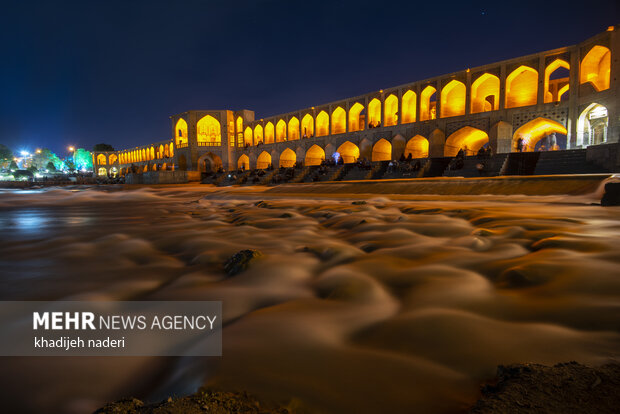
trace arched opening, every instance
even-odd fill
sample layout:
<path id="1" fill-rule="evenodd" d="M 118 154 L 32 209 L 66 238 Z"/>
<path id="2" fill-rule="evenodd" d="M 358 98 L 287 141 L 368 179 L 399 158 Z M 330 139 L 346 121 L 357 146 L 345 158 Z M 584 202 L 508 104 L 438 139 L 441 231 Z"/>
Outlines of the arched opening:
<path id="1" fill-rule="evenodd" d="M 264 142 L 263 133 L 263 127 L 259 124 L 260 125 L 256 125 L 254 129 L 254 141 L 255 145 L 261 144 Z"/>
<path id="2" fill-rule="evenodd" d="M 101 167 L 101 168 L 98 169 L 98 175 L 101 176 L 107 176 L 107 172 L 106 168 Z"/>
<path id="3" fill-rule="evenodd" d="M 530 67 L 521 65 L 506 77 L 506 108 L 522 107 L 523 106 L 536 105 L 537 101 L 538 83 L 538 72 L 534 69 Z"/>
<path id="4" fill-rule="evenodd" d="M 436 90 L 433 86 L 429 85 L 421 92 L 420 107 L 420 120 L 423 121 L 436 119 Z"/>
<path id="5" fill-rule="evenodd" d="M 481 130 L 469 126 L 465 126 L 451 134 L 447 139 L 444 148 L 444 156 L 449 157 L 455 157 L 462 148 L 466 155 L 473 155 L 477 153 L 479 149 L 488 143 L 489 139 L 487 133 Z"/>
<path id="6" fill-rule="evenodd" d="M 408 157 L 411 153 L 411 158 L 415 159 L 418 158 L 427 158 L 429 154 L 429 144 L 428 140 L 424 137 L 420 135 L 416 135 L 408 141 L 405 150 L 405 156 Z"/>
<path id="7" fill-rule="evenodd" d="M 148 165 L 144 165 L 142 169 L 142 172 L 148 172 L 148 171 L 149 166 Z"/>
<path id="8" fill-rule="evenodd" d="M 364 129 L 365 118 L 363 120 L 363 116 L 359 116 L 364 109 L 364 106 L 356 102 L 349 110 L 349 132 L 359 131 Z"/>
<path id="9" fill-rule="evenodd" d="M 466 88 L 464 84 L 457 80 L 453 80 L 445 85 L 441 92 L 441 98 L 440 107 L 441 117 L 448 117 L 464 115 L 465 114 L 466 96 Z"/>
<path id="10" fill-rule="evenodd" d="M 411 123 L 416 121 L 416 93 L 410 90 L 409 90 L 402 96 L 402 115 L 401 120 L 402 118 L 402 123 Z"/>
<path id="11" fill-rule="evenodd" d="M 545 68 L 544 89 L 544 102 L 547 103 L 560 101 L 563 94 L 568 91 L 569 83 L 570 65 L 565 61 L 561 59 L 556 59 Z"/>
<path id="12" fill-rule="evenodd" d="M 173 157 L 174 155 L 174 150 L 173 145 L 171 142 L 169 145 L 169 150 L 168 155 L 169 157 Z"/>
<path id="13" fill-rule="evenodd" d="M 271 165 L 271 156 L 268 152 L 264 151 L 258 156 L 257 160 L 257 164 L 256 168 L 259 169 L 266 169 L 270 167 Z"/>
<path id="14" fill-rule="evenodd" d="M 298 140 L 300 137 L 300 125 L 299 120 L 295 117 L 293 117 L 289 120 L 288 125 L 288 139 L 291 140 Z"/>
<path id="15" fill-rule="evenodd" d="M 398 99 L 395 95 L 391 94 L 384 100 L 384 116 L 385 126 L 392 126 L 398 124 Z"/>
<path id="16" fill-rule="evenodd" d="M 157 164 L 153 164 L 151 168 L 153 172 L 154 171 L 157 171 Z"/>
<path id="17" fill-rule="evenodd" d="M 265 126 L 264 132 L 265 144 L 269 144 L 274 143 L 274 126 L 272 122 L 268 122 Z"/>
<path id="18" fill-rule="evenodd" d="M 314 145 L 307 150 L 305 157 L 305 166 L 313 166 L 320 165 L 325 159 L 325 152 L 319 145 Z"/>
<path id="19" fill-rule="evenodd" d="M 286 122 L 282 119 L 281 119 L 277 122 L 276 127 L 276 142 L 283 142 L 287 140 L 286 131 Z"/>
<path id="20" fill-rule="evenodd" d="M 340 134 L 346 132 L 346 112 L 342 107 L 338 106 L 332 113 L 332 134 Z"/>
<path id="21" fill-rule="evenodd" d="M 238 169 L 247 170 L 245 171 L 249 170 L 249 158 L 246 154 L 242 154 L 239 158 L 237 163 L 237 167 Z"/>
<path id="22" fill-rule="evenodd" d="M 109 157 L 109 163 L 112 164 L 116 163 L 118 160 L 118 156 L 115 154 L 111 154 Z"/>
<path id="23" fill-rule="evenodd" d="M 159 147 L 158 154 L 158 158 L 161 158 L 165 156 L 165 149 L 162 143 Z"/>
<path id="24" fill-rule="evenodd" d="M 349 141 L 347 141 L 338 147 L 337 152 L 343 160 L 345 164 L 354 163 L 358 160 L 360 153 L 359 148 L 354 144 Z"/>
<path id="25" fill-rule="evenodd" d="M 578 119 L 577 126 L 577 145 L 595 145 L 605 143 L 607 140 L 608 114 L 607 108 L 597 103 L 592 103 L 582 112 Z"/>
<path id="26" fill-rule="evenodd" d="M 566 149 L 566 139 L 567 129 L 561 124 L 555 121 L 540 117 L 528 122 L 517 129 L 513 135 L 513 149 L 517 150 L 519 139 L 521 139 L 523 151 L 535 151 L 539 149 L 544 145 L 545 149 Z"/>
<path id="27" fill-rule="evenodd" d="M 316 118 L 316 135 L 317 137 L 329 135 L 329 117 L 326 111 L 320 111 Z"/>
<path id="28" fill-rule="evenodd" d="M 375 143 L 372 149 L 372 162 L 379 161 L 388 161 L 392 159 L 392 146 L 390 142 L 384 139 L 381 139 Z"/>
<path id="29" fill-rule="evenodd" d="M 314 120 L 311 114 L 306 114 L 302 119 L 301 127 L 302 131 L 302 138 L 310 138 L 314 136 Z"/>
<path id="30" fill-rule="evenodd" d="M 498 77 L 488 73 L 484 73 L 473 82 L 471 88 L 471 113 L 478 113 L 497 110 L 499 109 L 499 97 L 500 81 Z"/>
<path id="31" fill-rule="evenodd" d="M 206 115 L 198 121 L 196 125 L 197 129 L 197 138 L 198 146 L 219 146 L 221 143 L 221 129 L 220 122 L 210 115 Z"/>
<path id="32" fill-rule="evenodd" d="M 368 107 L 368 117 L 369 127 L 381 127 L 381 102 L 376 97 L 369 102 Z"/>
<path id="33" fill-rule="evenodd" d="M 238 116 L 236 122 L 236 131 L 238 134 L 243 133 L 243 118 L 240 116 Z"/>
<path id="34" fill-rule="evenodd" d="M 175 140 L 177 147 L 187 146 L 188 140 L 188 129 L 187 122 L 181 117 L 177 122 L 175 128 Z"/>
<path id="35" fill-rule="evenodd" d="M 279 167 L 290 168 L 294 167 L 296 162 L 296 155 L 294 151 L 288 148 L 286 148 L 280 155 L 279 163 Z"/>
<path id="36" fill-rule="evenodd" d="M 198 168 L 200 172 L 216 172 L 221 169 L 223 165 L 221 158 L 217 155 L 210 152 L 202 155 L 198 160 Z"/>
<path id="37" fill-rule="evenodd" d="M 98 154 L 97 157 L 97 164 L 100 165 L 107 165 L 107 157 L 103 154 Z"/>
<path id="38" fill-rule="evenodd" d="M 253 142 L 253 137 L 252 130 L 250 127 L 246 127 L 244 133 L 244 145 L 247 146 L 251 146 Z"/>
<path id="39" fill-rule="evenodd" d="M 181 154 L 178 158 L 178 169 L 182 171 L 188 170 L 187 169 L 187 161 L 185 155 Z"/>
<path id="40" fill-rule="evenodd" d="M 610 85 L 610 68 L 611 54 L 609 49 L 600 45 L 596 45 L 588 52 L 581 62 L 580 73 L 580 84 L 591 83 L 597 92 L 608 89 Z"/>

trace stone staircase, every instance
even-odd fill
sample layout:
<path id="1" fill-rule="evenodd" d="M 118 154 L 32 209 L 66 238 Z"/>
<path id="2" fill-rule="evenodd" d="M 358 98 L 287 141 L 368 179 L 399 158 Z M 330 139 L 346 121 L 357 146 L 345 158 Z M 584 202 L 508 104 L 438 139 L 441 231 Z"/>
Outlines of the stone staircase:
<path id="1" fill-rule="evenodd" d="M 435 158 L 429 159 L 428 167 L 427 165 L 422 169 L 423 173 L 422 177 L 441 177 L 452 159 L 451 157 L 443 157 L 441 158 Z"/>
<path id="2" fill-rule="evenodd" d="M 468 177 L 491 176 L 499 176 L 507 157 L 507 154 L 497 154 L 487 158 L 479 158 L 475 156 L 467 157 L 465 158 L 463 168 L 456 170 L 449 170 L 447 167 L 442 176 L 449 177 Z M 477 169 L 478 164 L 484 164 L 485 167 L 482 173 Z"/>
<path id="3" fill-rule="evenodd" d="M 560 174 L 592 174 L 609 172 L 604 168 L 587 161 L 586 154 L 586 149 L 577 149 L 573 150 L 557 151 L 540 152 L 539 157 L 534 169 L 533 173 L 537 175 Z"/>

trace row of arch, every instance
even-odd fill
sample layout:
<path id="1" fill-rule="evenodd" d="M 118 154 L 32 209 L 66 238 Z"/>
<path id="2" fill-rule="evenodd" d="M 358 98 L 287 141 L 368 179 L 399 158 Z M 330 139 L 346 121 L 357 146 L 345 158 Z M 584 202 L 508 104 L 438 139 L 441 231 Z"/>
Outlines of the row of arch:
<path id="1" fill-rule="evenodd" d="M 377 98 L 371 100 L 366 108 L 361 102 L 356 102 L 347 110 L 339 105 L 330 114 L 323 109 L 314 117 L 307 113 L 300 119 L 294 116 L 287 120 L 280 119 L 276 122 L 243 127 L 243 119 L 238 117 L 235 124 L 238 146 L 244 146 L 289 141 L 307 137 L 332 135 L 363 130 L 367 124 L 371 127 L 393 125 L 416 122 L 419 115 L 419 121 L 465 115 L 466 111 L 466 84 L 454 78 L 439 91 L 439 114 L 437 114 L 437 89 L 432 85 L 426 86 L 418 95 L 412 90 L 407 90 L 400 99 L 394 94 L 390 94 L 382 101 Z M 505 81 L 505 108 L 511 108 L 534 105 L 538 103 L 538 70 L 526 65 L 521 65 L 508 74 Z M 581 61 L 579 84 L 589 83 L 598 91 L 609 89 L 611 52 L 606 46 L 594 45 Z M 483 73 L 472 82 L 470 89 L 470 113 L 476 113 L 498 110 L 500 106 L 500 78 L 492 73 Z M 543 94 L 544 103 L 557 102 L 567 96 L 569 85 L 570 63 L 558 57 L 547 65 L 544 71 Z M 221 129 L 219 121 L 207 114 L 197 122 L 197 139 L 199 145 L 221 145 Z M 175 128 L 175 141 L 178 147 L 187 146 L 187 122 L 180 117 Z"/>
<path id="2" fill-rule="evenodd" d="M 402 135 L 398 135 L 390 141 L 382 139 L 373 144 L 366 139 L 361 142 L 359 146 L 349 141 L 343 143 L 337 147 L 329 143 L 324 149 L 317 144 L 313 145 L 306 151 L 300 148 L 295 151 L 287 147 L 279 154 L 278 165 L 273 165 L 272 160 L 277 154 L 263 151 L 256 157 L 256 168 L 263 169 L 270 167 L 292 167 L 299 161 L 303 160 L 304 165 L 308 166 L 319 165 L 328 157 L 342 157 L 344 163 L 354 163 L 361 157 L 367 158 L 371 161 L 384 161 L 397 159 L 402 155 L 415 159 L 429 157 L 430 138 L 420 135 L 416 135 L 407 140 Z M 567 130 L 561 123 L 545 118 L 535 118 L 514 131 L 512 138 L 512 146 L 515 151 L 518 139 L 522 139 L 524 151 L 533 151 L 540 140 L 553 134 L 566 136 Z M 462 149 L 466 149 L 469 154 L 474 154 L 489 143 L 489 136 L 485 131 L 469 126 L 465 126 L 451 134 L 443 141 L 437 144 L 443 145 L 444 156 L 453 157 Z M 242 154 L 237 161 L 237 168 L 250 169 L 250 157 L 246 154 Z"/>
<path id="3" fill-rule="evenodd" d="M 112 157 L 116 157 L 116 154 L 111 154 L 108 158 L 111 165 L 118 159 L 120 164 L 127 164 L 165 158 L 170 158 L 174 156 L 174 146 L 172 142 L 168 144 L 161 144 L 158 146 L 153 146 L 140 149 L 124 151 L 120 152 L 116 158 L 112 162 Z M 105 154 L 98 154 L 97 161 L 99 165 L 105 165 L 105 162 L 99 162 L 101 161 L 105 161 Z"/>

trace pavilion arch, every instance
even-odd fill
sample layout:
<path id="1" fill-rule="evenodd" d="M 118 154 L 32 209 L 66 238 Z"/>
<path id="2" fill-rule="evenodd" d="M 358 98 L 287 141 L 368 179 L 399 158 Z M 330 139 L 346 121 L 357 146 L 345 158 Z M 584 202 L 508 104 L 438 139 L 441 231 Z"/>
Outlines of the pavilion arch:
<path id="1" fill-rule="evenodd" d="M 199 146 L 212 145 L 221 145 L 221 127 L 220 122 L 210 115 L 206 115 L 198 121 L 196 125 L 197 131 L 197 141 Z"/>
<path id="2" fill-rule="evenodd" d="M 102 154 L 98 154 L 97 157 L 97 164 L 100 165 L 107 165 L 107 159 L 106 155 Z"/>
<path id="3" fill-rule="evenodd" d="M 272 158 L 270 154 L 268 152 L 264 151 L 258 156 L 256 166 L 257 169 L 266 169 L 270 167 L 272 162 Z"/>
<path id="4" fill-rule="evenodd" d="M 293 116 L 289 121 L 288 124 L 288 140 L 298 140 L 300 137 L 300 124 L 299 119 Z"/>
<path id="5" fill-rule="evenodd" d="M 556 59 L 545 68 L 544 79 L 544 103 L 557 102 L 561 100 L 561 96 L 568 90 L 569 82 L 569 77 L 558 79 L 551 79 L 551 76 L 557 71 L 562 68 L 570 71 L 570 67 L 569 63 L 561 59 Z"/>
<path id="6" fill-rule="evenodd" d="M 398 99 L 395 95 L 391 94 L 384 100 L 384 116 L 385 126 L 390 126 L 397 125 L 398 121 Z"/>
<path id="7" fill-rule="evenodd" d="M 542 139 L 552 134 L 556 134 L 567 135 L 567 129 L 561 124 L 555 121 L 546 118 L 538 117 L 528 122 L 520 127 L 513 133 L 512 148 L 516 150 L 519 138 L 523 139 L 523 151 L 534 151 L 537 143 Z"/>
<path id="8" fill-rule="evenodd" d="M 302 118 L 301 127 L 302 138 L 309 138 L 314 136 L 314 120 L 312 116 L 313 115 L 307 114 Z"/>
<path id="9" fill-rule="evenodd" d="M 146 161 L 147 159 L 146 151 L 143 147 L 141 150 L 141 161 Z"/>
<path id="10" fill-rule="evenodd" d="M 106 168 L 102 167 L 101 166 L 98 170 L 98 175 L 101 176 L 105 176 L 107 175 L 107 171 Z"/>
<path id="11" fill-rule="evenodd" d="M 209 152 L 200 156 L 197 163 L 198 165 L 198 170 L 201 172 L 210 172 L 208 171 L 216 172 L 224 166 L 220 157 L 213 153 Z"/>
<path id="12" fill-rule="evenodd" d="M 390 161 L 392 158 L 392 146 L 390 142 L 385 139 L 381 139 L 375 143 L 372 149 L 372 162 L 381 161 Z"/>
<path id="13" fill-rule="evenodd" d="M 264 133 L 265 144 L 275 143 L 274 142 L 274 126 L 272 122 L 268 122 L 265 126 Z"/>
<path id="14" fill-rule="evenodd" d="M 115 154 L 111 154 L 109 157 L 109 164 L 111 165 L 118 162 L 118 156 Z"/>
<path id="15" fill-rule="evenodd" d="M 471 88 L 471 113 L 478 113 L 497 110 L 499 109 L 499 99 L 500 81 L 498 77 L 488 73 L 484 73 L 473 82 Z"/>
<path id="16" fill-rule="evenodd" d="M 360 155 L 360 151 L 358 147 L 350 141 L 346 141 L 338 147 L 337 151 L 342 158 L 345 164 L 354 163 L 358 160 Z"/>
<path id="17" fill-rule="evenodd" d="M 411 153 L 411 158 L 415 159 L 424 158 L 428 158 L 429 154 L 429 141 L 424 137 L 420 135 L 416 135 L 408 141 L 405 150 L 405 156 L 408 157 Z"/>
<path id="18" fill-rule="evenodd" d="M 245 128 L 244 135 L 244 145 L 249 146 L 251 146 L 253 143 L 253 137 L 252 130 L 249 126 Z"/>
<path id="19" fill-rule="evenodd" d="M 248 155 L 244 154 L 242 154 L 239 158 L 237 162 L 237 168 L 239 169 L 246 170 L 246 171 L 250 169 L 250 161 Z"/>
<path id="20" fill-rule="evenodd" d="M 580 66 L 580 84 L 591 83 L 596 91 L 602 91 L 608 89 L 610 85 L 610 72 L 611 52 L 606 46 L 595 45 L 586 55 L 583 59 Z"/>
<path id="21" fill-rule="evenodd" d="M 416 97 L 417 99 L 416 93 L 409 89 L 402 97 L 402 108 L 401 110 L 402 114 L 401 119 L 401 123 L 411 123 L 416 121 Z"/>
<path id="22" fill-rule="evenodd" d="M 171 157 L 175 156 L 174 155 L 174 152 L 173 143 L 171 143 L 168 145 L 169 149 L 168 156 Z"/>
<path id="23" fill-rule="evenodd" d="M 364 122 L 360 118 L 360 113 L 364 110 L 364 106 L 357 102 L 349 109 L 349 132 L 359 131 L 364 129 Z"/>
<path id="24" fill-rule="evenodd" d="M 340 134 L 346 132 L 346 111 L 342 107 L 338 106 L 332 113 L 331 118 L 331 134 Z"/>
<path id="25" fill-rule="evenodd" d="M 149 159 L 151 160 L 155 159 L 155 150 L 154 146 L 151 146 L 149 154 Z"/>
<path id="26" fill-rule="evenodd" d="M 461 82 L 454 79 L 444 86 L 441 92 L 440 113 L 442 118 L 447 117 L 465 115 L 466 97 L 466 86 Z"/>
<path id="27" fill-rule="evenodd" d="M 307 151 L 305 155 L 305 166 L 313 166 L 320 165 L 322 161 L 324 161 L 326 156 L 325 151 L 319 146 L 315 144 L 310 147 Z"/>
<path id="28" fill-rule="evenodd" d="M 381 102 L 378 98 L 374 98 L 369 102 L 368 107 L 368 120 L 369 126 L 377 127 L 381 125 Z"/>
<path id="29" fill-rule="evenodd" d="M 324 111 L 320 111 L 318 115 L 316 117 L 316 135 L 317 137 L 329 135 L 329 115 Z"/>
<path id="30" fill-rule="evenodd" d="M 286 148 L 280 155 L 279 160 L 279 167 L 290 168 L 294 167 L 296 162 L 296 153 L 292 150 L 290 148 Z"/>
<path id="31" fill-rule="evenodd" d="M 434 97 L 436 94 L 436 88 L 429 84 L 421 93 L 420 100 L 420 121 L 424 121 L 429 120 L 436 119 L 436 101 L 433 101 Z"/>
<path id="32" fill-rule="evenodd" d="M 165 150 L 163 145 L 160 145 L 158 151 L 158 158 L 163 158 L 165 155 Z"/>
<path id="33" fill-rule="evenodd" d="M 236 132 L 239 133 L 243 133 L 243 118 L 240 116 L 238 116 L 236 120 Z"/>
<path id="34" fill-rule="evenodd" d="M 537 105 L 538 81 L 538 72 L 534 69 L 528 66 L 522 65 L 509 74 L 506 79 L 506 108 L 512 108 L 533 105 Z"/>
<path id="35" fill-rule="evenodd" d="M 286 127 L 286 122 L 282 119 L 281 119 L 277 122 L 276 127 L 276 142 L 283 142 L 287 140 Z"/>
<path id="36" fill-rule="evenodd" d="M 398 134 L 391 140 L 392 149 L 392 153 L 393 159 L 397 160 L 401 158 L 400 157 L 404 155 L 404 153 L 406 145 L 406 140 L 402 135 Z"/>
<path id="37" fill-rule="evenodd" d="M 188 129 L 187 122 L 183 118 L 179 118 L 176 124 L 175 129 L 175 142 L 177 146 L 182 146 L 187 145 L 188 141 Z"/>
<path id="38" fill-rule="evenodd" d="M 255 126 L 254 131 L 254 144 L 257 145 L 264 142 L 263 133 L 263 129 L 262 125 L 259 124 Z"/>
<path id="39" fill-rule="evenodd" d="M 489 138 L 487 133 L 481 130 L 466 125 L 465 127 L 461 128 L 450 135 L 446 140 L 444 147 L 444 157 L 454 157 L 461 149 L 466 150 L 466 155 L 472 155 L 477 153 L 479 149 L 489 142 Z"/>
<path id="40" fill-rule="evenodd" d="M 607 108 L 597 103 L 592 103 L 583 110 L 578 119 L 577 124 L 577 146 L 588 145 L 595 145 L 605 143 L 607 140 L 608 114 Z"/>

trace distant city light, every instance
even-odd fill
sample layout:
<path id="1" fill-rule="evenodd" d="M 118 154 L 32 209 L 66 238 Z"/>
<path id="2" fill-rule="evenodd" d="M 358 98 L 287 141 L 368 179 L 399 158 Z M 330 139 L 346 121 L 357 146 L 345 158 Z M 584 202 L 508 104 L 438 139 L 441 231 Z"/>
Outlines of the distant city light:
<path id="1" fill-rule="evenodd" d="M 25 157 L 29 155 L 30 155 L 28 151 L 20 151 L 20 154 Z"/>
<path id="2" fill-rule="evenodd" d="M 76 149 L 72 146 L 69 146 L 68 149 L 68 151 L 72 152 Z"/>

